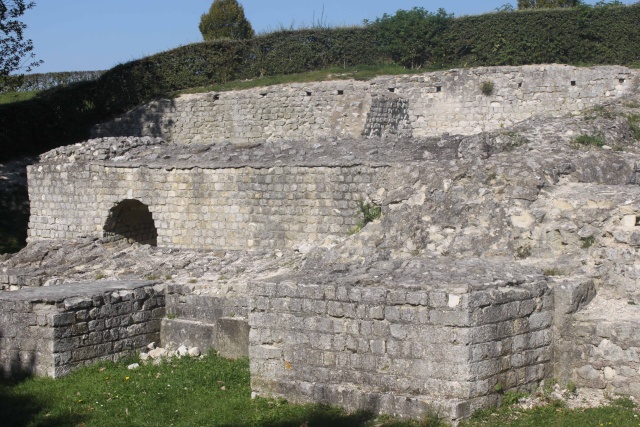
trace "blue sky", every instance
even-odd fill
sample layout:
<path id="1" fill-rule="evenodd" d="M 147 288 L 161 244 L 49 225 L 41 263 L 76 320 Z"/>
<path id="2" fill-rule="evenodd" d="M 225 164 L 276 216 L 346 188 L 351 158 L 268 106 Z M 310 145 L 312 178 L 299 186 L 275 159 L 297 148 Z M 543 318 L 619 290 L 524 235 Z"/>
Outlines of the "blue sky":
<path id="1" fill-rule="evenodd" d="M 33 40 L 37 58 L 46 61 L 33 72 L 71 71 L 108 69 L 118 64 L 182 45 L 201 41 L 198 25 L 201 15 L 210 9 L 211 0 L 36 0 L 36 7 L 26 12 L 22 19 L 28 26 L 27 37 Z M 241 0 L 246 15 L 258 33 L 264 32 L 284 27 L 308 25 L 321 21 L 332 25 L 360 25 L 364 19 L 372 20 L 386 13 L 392 14 L 399 9 L 410 9 L 416 5 L 435 12 L 440 7 L 457 16 L 489 12 L 510 1 L 502 0 L 340 0 Z M 623 0 L 628 5 L 638 0 Z"/>

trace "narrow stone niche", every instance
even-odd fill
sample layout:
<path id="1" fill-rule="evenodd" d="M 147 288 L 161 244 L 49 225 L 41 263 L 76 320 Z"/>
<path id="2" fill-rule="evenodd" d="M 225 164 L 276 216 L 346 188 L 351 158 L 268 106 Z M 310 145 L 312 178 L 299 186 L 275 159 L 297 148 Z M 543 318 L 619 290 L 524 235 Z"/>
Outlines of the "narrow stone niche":
<path id="1" fill-rule="evenodd" d="M 151 213 L 147 205 L 137 200 L 131 199 L 125 199 L 114 206 L 110 211 L 104 226 L 104 236 L 107 241 L 114 241 L 123 239 L 127 239 L 142 244 L 157 245 L 157 230 Z"/>

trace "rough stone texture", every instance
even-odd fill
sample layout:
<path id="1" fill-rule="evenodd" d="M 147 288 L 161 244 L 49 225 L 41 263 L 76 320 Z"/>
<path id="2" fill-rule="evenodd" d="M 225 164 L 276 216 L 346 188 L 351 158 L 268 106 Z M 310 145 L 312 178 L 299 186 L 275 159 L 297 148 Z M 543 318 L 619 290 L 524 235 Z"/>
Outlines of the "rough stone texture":
<path id="1" fill-rule="evenodd" d="M 573 381 L 580 387 L 602 389 L 610 393 L 628 394 L 636 397 L 640 395 L 640 360 L 638 356 L 640 349 L 640 320 L 637 307 L 626 301 L 613 298 L 603 292 L 582 311 L 569 318 L 556 336 L 557 343 L 559 377 L 566 381 Z"/>
<path id="2" fill-rule="evenodd" d="M 149 243 L 148 229 L 157 231 L 157 245 L 163 247 L 217 249 L 285 248 L 300 242 L 321 240 L 332 234 L 343 234 L 356 225 L 359 200 L 363 199 L 366 187 L 376 170 L 368 166 L 310 167 L 295 166 L 255 167 L 195 166 L 177 169 L 173 167 L 140 167 L 102 162 L 64 164 L 41 164 L 29 168 L 31 211 L 28 242 L 40 239 L 69 239 L 88 236 L 112 238 L 119 233 L 142 243 Z M 135 226 L 144 231 L 125 235 L 122 231 L 130 228 L 112 224 L 122 201 L 135 201 L 146 206 L 151 214 L 147 225 L 136 222 Z"/>
<path id="3" fill-rule="evenodd" d="M 638 145 L 640 106 L 636 73 L 620 67 L 531 66 L 466 70 L 383 78 L 338 89 L 335 82 L 317 84 L 307 97 L 304 84 L 196 97 L 176 101 L 172 111 L 152 116 L 159 124 L 172 116 L 173 124 L 157 128 L 166 140 L 149 137 L 108 137 L 57 149 L 41 156 L 41 164 L 29 168 L 32 213 L 28 248 L 0 263 L 0 284 L 9 289 L 89 279 L 96 276 L 126 279 L 156 276 L 169 285 L 163 340 L 176 342 L 181 335 L 202 349 L 215 345 L 235 356 L 243 354 L 248 342 L 254 390 L 295 400 L 316 400 L 408 416 L 420 416 L 427 407 L 438 407 L 454 421 L 498 400 L 496 384 L 505 389 L 529 388 L 550 375 L 591 387 L 640 395 L 634 330 L 639 314 L 640 149 Z M 299 117 L 302 131 L 268 127 L 261 114 L 287 96 L 324 99 Z M 256 140 L 243 129 L 195 144 L 195 136 L 250 122 L 264 131 Z M 381 207 L 381 217 L 350 234 L 362 219 L 359 202 Z M 575 141 L 580 135 L 597 136 L 604 146 L 583 146 Z M 137 200 L 148 207 L 153 225 L 143 209 L 123 216 L 132 201 Z M 151 226 L 157 230 L 157 247 L 126 241 L 146 241 Z M 213 104 L 220 101 L 237 116 L 215 115 Z M 345 119 L 343 107 L 358 98 L 352 122 Z M 479 84 L 493 80 L 496 93 L 482 96 Z M 190 117 L 212 117 L 194 132 Z M 119 120 L 123 124 L 137 125 L 132 115 Z"/>
<path id="4" fill-rule="evenodd" d="M 160 323 L 165 314 L 163 286 L 148 282 L 133 281 L 129 282 L 109 282 L 63 285 L 52 287 L 28 288 L 13 292 L 0 292 L 0 364 L 3 376 L 24 373 L 56 377 L 67 374 L 71 369 L 103 360 L 115 361 L 144 348 L 148 343 L 159 340 Z"/>
<path id="5" fill-rule="evenodd" d="M 615 66 L 583 68 L 560 65 L 532 65 L 520 67 L 490 67 L 433 72 L 420 75 L 378 77 L 369 82 L 347 81 L 334 81 L 318 83 L 281 85 L 241 91 L 186 95 L 170 100 L 161 100 L 136 108 L 115 121 L 94 126 L 92 136 L 157 136 L 180 143 L 215 143 L 227 141 L 239 144 L 264 141 L 309 140 L 377 135 L 386 130 L 396 133 L 400 126 L 404 133 L 419 137 L 432 136 L 446 133 L 467 135 L 509 126 L 539 114 L 559 116 L 578 111 L 633 92 L 637 87 L 637 71 Z M 481 84 L 486 81 L 495 83 L 492 95 L 482 95 Z M 391 90 L 398 101 L 391 102 L 389 97 Z"/>
<path id="6" fill-rule="evenodd" d="M 223 357 L 236 358 L 248 356 L 248 332 L 247 315 L 249 308 L 249 299 L 245 292 L 238 293 L 231 284 L 227 284 L 226 280 L 222 283 L 217 283 L 216 296 L 208 292 L 212 287 L 192 284 L 186 285 L 167 285 L 167 310 L 168 318 L 163 321 L 161 339 L 164 346 L 173 347 L 183 345 L 214 349 Z"/>
<path id="7" fill-rule="evenodd" d="M 364 408 L 375 412 L 393 413 L 417 417 L 430 407 L 439 410 L 453 420 L 469 416 L 474 410 L 497 402 L 496 388 L 532 387 L 551 373 L 552 337 L 551 331 L 553 299 L 543 276 L 507 263 L 494 264 L 483 261 L 467 261 L 431 263 L 420 260 L 412 260 L 389 269 L 388 265 L 374 265 L 367 271 L 352 271 L 323 275 L 283 277 L 276 281 L 256 282 L 249 289 L 255 300 L 255 307 L 249 315 L 252 388 L 258 392 L 306 402 L 317 401 L 340 405 L 352 409 Z"/>

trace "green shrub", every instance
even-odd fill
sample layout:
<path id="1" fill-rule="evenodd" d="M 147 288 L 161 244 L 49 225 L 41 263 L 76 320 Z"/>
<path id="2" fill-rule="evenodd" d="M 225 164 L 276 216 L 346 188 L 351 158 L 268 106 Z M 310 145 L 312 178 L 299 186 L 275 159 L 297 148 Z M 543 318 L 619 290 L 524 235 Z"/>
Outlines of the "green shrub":
<path id="1" fill-rule="evenodd" d="M 480 89 L 483 95 L 488 96 L 492 95 L 494 91 L 494 85 L 493 81 L 483 81 L 481 84 Z"/>

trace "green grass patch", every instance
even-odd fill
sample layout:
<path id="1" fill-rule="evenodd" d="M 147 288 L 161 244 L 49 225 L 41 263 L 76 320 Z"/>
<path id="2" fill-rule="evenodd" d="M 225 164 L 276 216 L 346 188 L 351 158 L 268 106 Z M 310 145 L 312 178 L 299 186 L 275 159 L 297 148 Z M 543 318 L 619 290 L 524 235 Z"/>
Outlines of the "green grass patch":
<path id="1" fill-rule="evenodd" d="M 314 82 L 334 80 L 345 80 L 352 79 L 364 81 L 383 75 L 393 75 L 423 73 L 430 70 L 411 70 L 395 64 L 384 64 L 380 65 L 367 65 L 348 67 L 344 68 L 340 67 L 331 67 L 320 70 L 294 74 L 269 76 L 247 80 L 236 80 L 225 83 L 187 89 L 176 92 L 172 95 L 202 93 L 216 91 L 218 92 L 236 90 L 249 89 L 259 87 L 263 87 L 281 84 Z"/>
<path id="2" fill-rule="evenodd" d="M 28 91 L 26 92 L 16 92 L 0 93 L 0 104 L 8 104 L 28 100 L 33 98 L 37 95 L 38 91 Z"/>
<path id="3" fill-rule="evenodd" d="M 565 275 L 565 272 L 562 270 L 558 268 L 548 268 L 543 271 L 543 274 L 546 276 L 561 276 Z"/>
<path id="4" fill-rule="evenodd" d="M 640 419 L 631 400 L 627 399 L 620 400 L 616 399 L 608 406 L 586 409 L 566 409 L 561 402 L 552 402 L 546 406 L 525 410 L 512 406 L 506 406 L 496 409 L 478 411 L 471 419 L 460 424 L 460 427 L 538 427 L 542 426 L 583 427 L 625 427 L 636 426 L 640 425 Z"/>
<path id="5" fill-rule="evenodd" d="M 636 140 L 640 140 L 640 115 L 636 114 L 631 114 L 627 116 L 627 118 L 628 122 L 633 135 Z"/>
<path id="6" fill-rule="evenodd" d="M 377 416 L 364 412 L 348 413 L 336 407 L 318 404 L 298 405 L 289 403 L 283 399 L 251 398 L 250 377 L 248 359 L 229 360 L 210 355 L 202 358 L 173 359 L 160 365 L 143 365 L 135 370 L 127 370 L 127 363 L 104 363 L 81 369 L 62 379 L 32 378 L 0 381 L 0 417 L 3 426 L 67 426 L 71 427 L 154 426 L 250 426 L 275 427 L 324 426 L 341 427 L 443 427 L 448 426 L 437 413 L 427 413 L 422 419 L 414 421 L 399 420 L 388 416 Z M 568 427 L 635 426 L 639 424 L 633 401 L 622 397 L 612 400 L 610 406 L 601 408 L 569 410 L 556 401 L 547 406 L 525 411 L 511 405 L 523 397 L 522 393 L 504 393 L 502 408 L 480 411 L 461 425 L 466 427 L 489 426 L 564 426 Z"/>
<path id="7" fill-rule="evenodd" d="M 298 427 L 306 422 L 308 426 L 396 426 L 400 427 L 439 426 L 444 424 L 425 424 L 418 422 L 398 422 L 390 418 L 381 424 L 373 415 L 364 412 L 348 413 L 338 408 L 321 404 L 299 405 L 289 404 L 285 399 L 251 399 L 248 363 L 247 359 L 232 361 L 211 355 L 200 359 L 185 358 L 172 360 L 158 366 L 144 365 L 135 370 L 128 370 L 125 363 L 116 364 L 108 363 L 81 369 L 61 379 L 35 378 L 0 382 L 0 418 L 4 426 L 180 426 L 259 426 Z"/>
<path id="8" fill-rule="evenodd" d="M 588 147 L 601 147 L 605 145 L 605 141 L 603 136 L 599 135 L 589 135 L 583 134 L 574 139 L 573 143 L 577 146 Z"/>

